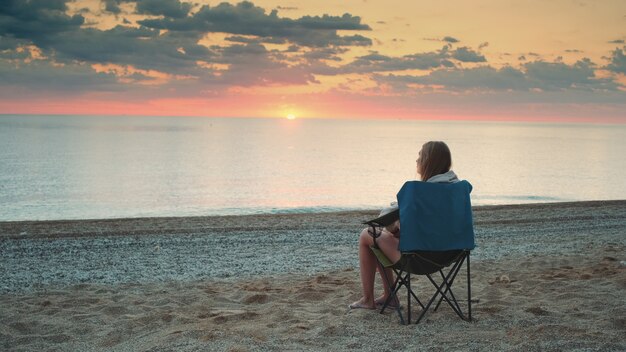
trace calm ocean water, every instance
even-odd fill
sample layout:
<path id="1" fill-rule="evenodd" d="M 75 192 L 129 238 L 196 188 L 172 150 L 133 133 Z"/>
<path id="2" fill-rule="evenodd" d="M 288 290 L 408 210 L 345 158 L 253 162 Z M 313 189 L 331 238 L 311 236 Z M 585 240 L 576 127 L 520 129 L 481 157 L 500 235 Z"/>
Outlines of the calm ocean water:
<path id="1" fill-rule="evenodd" d="M 405 180 L 416 179 L 415 160 L 421 144 L 429 140 L 445 140 L 453 153 L 453 168 L 461 178 L 469 180 L 474 186 L 472 202 L 476 205 L 587 200 L 626 199 L 626 185 L 623 174 L 626 170 L 626 125 L 541 124 L 515 123 L 393 121 L 375 120 L 305 120 L 136 117 L 10 116 L 0 116 L 0 220 L 66 219 L 302 212 L 380 208 L 395 199 L 395 194 Z"/>

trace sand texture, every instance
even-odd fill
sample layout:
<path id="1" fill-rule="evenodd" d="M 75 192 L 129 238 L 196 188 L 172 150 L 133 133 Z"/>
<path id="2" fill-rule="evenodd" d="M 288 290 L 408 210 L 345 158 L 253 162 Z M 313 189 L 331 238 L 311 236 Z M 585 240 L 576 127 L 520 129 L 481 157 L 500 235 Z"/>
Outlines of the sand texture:
<path id="1" fill-rule="evenodd" d="M 356 243 L 362 222 L 376 212 L 351 212 L 324 214 L 101 220 L 0 223 L 0 350 L 15 351 L 318 351 L 355 350 L 378 351 L 424 350 L 433 351 L 626 351 L 626 201 L 475 207 L 476 250 L 472 252 L 472 273 L 473 323 L 463 322 L 446 306 L 428 313 L 420 325 L 401 326 L 394 311 L 383 314 L 367 310 L 348 310 L 347 305 L 361 296 Z M 431 286 L 422 278 L 413 282 L 421 299 L 429 295 Z M 464 276 L 460 276 L 456 293 L 459 299 L 466 299 Z"/>

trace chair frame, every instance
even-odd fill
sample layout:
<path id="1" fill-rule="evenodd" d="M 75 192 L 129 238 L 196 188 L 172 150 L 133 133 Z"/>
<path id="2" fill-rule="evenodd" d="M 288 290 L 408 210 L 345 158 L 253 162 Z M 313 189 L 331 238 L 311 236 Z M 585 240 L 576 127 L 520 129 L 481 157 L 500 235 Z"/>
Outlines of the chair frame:
<path id="1" fill-rule="evenodd" d="M 380 313 L 384 312 L 393 299 L 399 303 L 398 291 L 404 286 L 407 290 L 407 324 L 411 324 L 411 304 L 413 300 L 423 309 L 415 322 L 416 325 L 421 321 L 438 296 L 440 298 L 432 311 L 436 311 L 444 300 L 461 319 L 470 322 L 472 321 L 471 308 L 471 283 L 470 250 L 459 250 L 455 257 L 445 263 L 437 263 L 425 257 L 423 251 L 402 252 L 402 259 L 396 263 L 391 264 L 388 258 L 379 258 L 385 254 L 376 247 L 372 248 L 377 260 L 378 264 L 386 284 L 390 289 L 391 294 L 381 308 Z M 464 262 L 466 264 L 467 274 L 467 315 L 465 315 L 452 291 L 452 286 Z M 411 287 L 411 274 L 415 275 L 426 276 L 436 290 L 426 305 L 421 302 Z M 411 269 L 411 264 L 417 261 L 438 267 L 436 269 L 423 272 L 416 272 Z M 373 222 L 366 223 L 373 228 L 371 232 L 375 242 L 379 234 L 375 229 L 381 225 Z M 392 284 L 384 268 L 391 268 L 397 277 Z M 404 319 L 399 304 L 396 310 L 403 325 Z M 441 277 L 440 284 L 431 276 L 438 272 Z M 444 267 L 452 266 L 444 275 Z"/>

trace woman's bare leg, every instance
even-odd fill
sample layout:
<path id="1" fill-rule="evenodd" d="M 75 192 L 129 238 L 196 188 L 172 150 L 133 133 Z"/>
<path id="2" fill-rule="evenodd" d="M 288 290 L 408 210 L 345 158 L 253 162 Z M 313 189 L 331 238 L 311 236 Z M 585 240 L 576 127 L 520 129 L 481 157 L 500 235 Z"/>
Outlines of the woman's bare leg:
<path id="1" fill-rule="evenodd" d="M 383 230 L 382 234 L 377 240 L 377 244 L 390 261 L 394 263 L 400 259 L 401 254 L 398 249 L 399 240 L 395 237 L 390 232 Z M 389 281 L 393 283 L 395 279 L 393 272 L 390 268 L 385 268 L 385 272 L 383 274 L 382 268 L 378 265 L 378 270 L 381 276 L 383 283 L 384 292 L 382 296 L 375 300 L 375 303 L 384 303 L 391 293 L 390 288 L 388 284 L 385 279 L 385 274 Z M 393 304 L 397 304 L 397 302 L 390 302 Z"/>
<path id="2" fill-rule="evenodd" d="M 380 270 L 377 260 L 370 248 L 374 242 L 373 238 L 366 227 L 361 233 L 359 240 L 359 259 L 362 288 L 363 297 L 358 301 L 353 303 L 351 306 L 363 308 L 375 308 L 374 291 L 374 284 L 376 269 Z M 399 259 L 400 254 L 397 248 L 398 244 L 398 240 L 389 232 L 383 231 L 380 237 L 377 238 L 376 242 L 383 252 L 388 256 L 390 260 L 395 261 Z M 383 278 L 384 286 L 384 293 L 382 297 L 377 300 L 385 299 L 389 296 L 390 292 L 389 288 Z M 393 274 L 391 269 L 385 269 L 389 279 L 393 281 Z"/>
<path id="3" fill-rule="evenodd" d="M 358 301 L 353 303 L 351 307 L 371 308 L 375 308 L 374 295 L 373 297 L 375 275 L 377 268 L 377 261 L 370 247 L 373 243 L 373 237 L 369 233 L 367 228 L 360 233 L 358 249 L 359 257 L 360 274 L 362 286 L 362 298 Z"/>

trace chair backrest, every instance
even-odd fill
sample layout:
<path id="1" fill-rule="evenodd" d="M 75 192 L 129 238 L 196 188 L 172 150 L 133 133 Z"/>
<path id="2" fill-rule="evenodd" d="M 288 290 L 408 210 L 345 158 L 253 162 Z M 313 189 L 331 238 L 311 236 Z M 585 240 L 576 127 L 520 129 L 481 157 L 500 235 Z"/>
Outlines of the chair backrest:
<path id="1" fill-rule="evenodd" d="M 400 252 L 421 251 L 441 251 L 471 249 L 475 248 L 472 212 L 470 194 L 472 187 L 468 181 L 462 181 L 454 183 L 431 183 L 419 181 L 410 181 L 405 183 L 397 195 L 400 214 L 400 225 L 401 233 L 399 246 Z"/>

